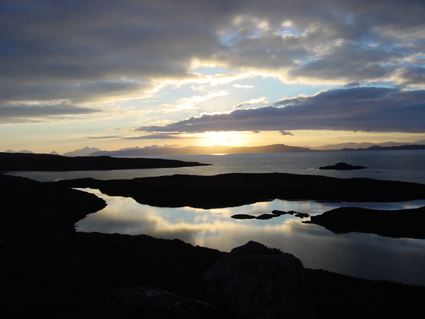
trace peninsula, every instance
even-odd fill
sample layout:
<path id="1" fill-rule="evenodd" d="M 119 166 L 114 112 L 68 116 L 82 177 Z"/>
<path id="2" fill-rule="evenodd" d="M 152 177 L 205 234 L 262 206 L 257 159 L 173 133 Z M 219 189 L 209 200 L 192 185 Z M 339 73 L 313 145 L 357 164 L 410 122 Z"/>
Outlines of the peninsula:
<path id="1" fill-rule="evenodd" d="M 151 158 L 119 158 L 107 156 L 92 156 L 70 157 L 57 155 L 47 154 L 19 153 L 0 153 L 0 171 L 72 171 L 95 170 L 141 169 L 154 168 L 163 168 L 184 167 L 210 165 L 196 162 L 187 162 L 176 160 L 170 160 Z"/>

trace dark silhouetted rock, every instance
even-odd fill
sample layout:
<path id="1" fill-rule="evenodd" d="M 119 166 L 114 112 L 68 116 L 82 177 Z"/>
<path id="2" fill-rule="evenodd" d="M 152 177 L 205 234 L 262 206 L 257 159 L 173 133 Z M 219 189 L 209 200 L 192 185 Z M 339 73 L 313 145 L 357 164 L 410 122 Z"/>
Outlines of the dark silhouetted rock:
<path id="1" fill-rule="evenodd" d="M 283 211 L 279 210 L 274 210 L 273 209 L 272 214 L 279 216 L 287 214 L 290 214 L 290 212 Z"/>
<path id="2" fill-rule="evenodd" d="M 231 218 L 238 219 L 255 219 L 256 217 L 252 215 L 244 214 L 234 214 L 236 215 L 232 215 Z"/>
<path id="3" fill-rule="evenodd" d="M 207 303 L 173 294 L 169 292 L 154 288 L 137 287 L 135 288 L 116 288 L 105 293 L 105 302 L 110 306 L 117 307 L 133 314 L 140 314 L 142 318 L 204 318 L 208 319 L 219 318 L 227 318 L 226 314 L 221 310 Z"/>
<path id="4" fill-rule="evenodd" d="M 299 213 L 295 214 L 295 216 L 301 218 L 305 218 L 309 217 L 309 214 L 307 213 Z"/>
<path id="5" fill-rule="evenodd" d="M 291 215 L 297 214 L 297 212 L 293 211 L 284 211 L 278 210 L 274 210 L 273 209 L 272 214 L 279 216 L 288 214 Z"/>
<path id="6" fill-rule="evenodd" d="M 403 237 L 410 238 L 425 239 L 425 207 L 401 210 L 377 210 L 355 207 L 341 207 L 326 212 L 320 215 L 312 216 L 310 220 L 303 223 L 313 223 L 322 226 L 335 233 L 361 232 L 366 233 L 373 233 L 382 236 L 398 238 Z"/>
<path id="7" fill-rule="evenodd" d="M 265 220 L 270 219 L 276 217 L 276 215 L 272 214 L 262 214 L 258 216 L 257 215 L 256 219 L 260 219 Z"/>
<path id="8" fill-rule="evenodd" d="M 251 241 L 243 246 L 234 248 L 229 255 L 224 256 L 209 268 L 203 277 L 207 290 L 213 301 L 223 306 L 242 318 L 261 318 L 265 319 L 278 318 L 315 318 L 315 312 L 313 306 L 311 289 L 306 281 L 303 265 L 300 260 L 292 255 L 275 249 L 271 249 L 259 243 Z"/>
<path id="9" fill-rule="evenodd" d="M 365 169 L 368 167 L 359 166 L 355 166 L 342 162 L 336 164 L 331 166 L 327 166 L 319 167 L 319 169 L 324 170 L 354 170 Z"/>

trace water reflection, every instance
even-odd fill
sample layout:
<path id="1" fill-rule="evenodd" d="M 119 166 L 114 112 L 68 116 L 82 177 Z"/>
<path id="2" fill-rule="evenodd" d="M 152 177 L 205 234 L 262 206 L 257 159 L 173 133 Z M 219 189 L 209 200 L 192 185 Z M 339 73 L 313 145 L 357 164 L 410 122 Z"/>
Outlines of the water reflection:
<path id="1" fill-rule="evenodd" d="M 77 222 L 77 230 L 83 232 L 119 233 L 124 234 L 146 234 L 154 237 L 170 239 L 178 238 L 192 244 L 228 251 L 253 239 L 271 247 L 279 248 L 300 258 L 306 267 L 319 268 L 363 278 L 378 279 L 385 279 L 413 284 L 425 284 L 425 240 L 395 239 L 368 234 L 355 233 L 336 235 L 322 227 L 312 224 L 303 224 L 301 219 L 291 215 L 285 215 L 267 220 L 237 220 L 230 217 L 236 214 L 248 214 L 257 216 L 275 210 L 294 211 L 312 214 L 318 214 L 340 206 L 357 206 L 369 208 L 394 209 L 401 209 L 425 206 L 425 201 L 415 201 L 400 203 L 340 203 L 305 201 L 288 201 L 278 200 L 228 208 L 204 210 L 189 207 L 173 208 L 162 208 L 139 204 L 130 198 L 106 196 L 97 190 L 83 189 L 105 199 L 109 205 L 104 209 Z"/>

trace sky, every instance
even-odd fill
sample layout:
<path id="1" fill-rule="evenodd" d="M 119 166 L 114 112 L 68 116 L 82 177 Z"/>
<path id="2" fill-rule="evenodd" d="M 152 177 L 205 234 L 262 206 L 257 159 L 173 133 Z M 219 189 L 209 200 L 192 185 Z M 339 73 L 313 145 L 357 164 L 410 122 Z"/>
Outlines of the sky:
<path id="1" fill-rule="evenodd" d="M 257 146 L 275 144 L 310 147 L 347 142 L 414 142 L 425 138 L 425 1 L 397 0 L 338 1 L 234 0 L 145 0 L 98 0 L 47 1 L 39 0 L 0 1 L 0 151 L 25 149 L 41 153 L 49 153 L 54 150 L 60 154 L 87 146 L 107 150 L 155 145 L 176 147 L 195 145 Z"/>

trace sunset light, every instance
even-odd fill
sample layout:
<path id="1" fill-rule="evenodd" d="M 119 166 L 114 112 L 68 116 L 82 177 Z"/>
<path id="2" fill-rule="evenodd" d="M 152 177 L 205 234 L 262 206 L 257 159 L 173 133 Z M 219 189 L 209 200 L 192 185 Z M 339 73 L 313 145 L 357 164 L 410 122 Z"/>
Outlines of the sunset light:
<path id="1" fill-rule="evenodd" d="M 384 143 L 389 141 L 412 143 L 425 139 L 424 40 L 423 6 L 421 2 L 392 2 L 378 1 L 365 5 L 329 1 L 322 3 L 305 0 L 296 3 L 285 1 L 268 1 L 267 7 L 258 1 L 232 1 L 230 5 L 219 2 L 132 1 L 106 2 L 101 8 L 88 1 L 73 1 L 72 6 L 64 2 L 48 1 L 2 1 L 0 9 L 0 34 L 2 41 L 0 52 L 0 118 L 1 150 L 30 150 L 36 152 L 64 152 L 88 146 L 110 151 L 125 148 L 160 145 L 192 146 L 221 144 L 238 146 L 280 144 L 308 147 L 318 147 L 324 144 L 356 142 Z"/>

